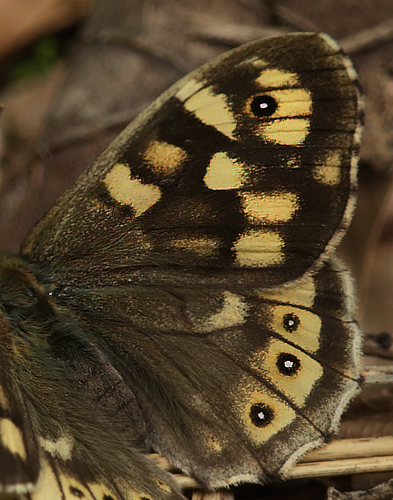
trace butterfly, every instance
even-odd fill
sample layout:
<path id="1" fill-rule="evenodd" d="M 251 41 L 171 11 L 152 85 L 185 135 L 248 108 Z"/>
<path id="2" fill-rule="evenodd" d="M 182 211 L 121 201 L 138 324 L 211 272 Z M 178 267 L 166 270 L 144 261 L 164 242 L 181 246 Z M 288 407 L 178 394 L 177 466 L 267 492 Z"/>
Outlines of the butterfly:
<path id="1" fill-rule="evenodd" d="M 360 333 L 356 324 L 351 278 L 333 253 L 353 213 L 362 113 L 356 74 L 348 58 L 327 35 L 304 33 L 269 38 L 247 44 L 216 58 L 179 81 L 130 124 L 35 227 L 22 246 L 19 255 L 0 257 L 0 491 L 29 499 L 174 500 L 184 497 L 172 478 L 142 454 L 153 449 L 165 455 L 174 465 L 197 479 L 203 487 L 212 489 L 245 481 L 267 482 L 283 477 L 304 452 L 325 442 L 336 430 L 345 407 L 360 387 Z"/>

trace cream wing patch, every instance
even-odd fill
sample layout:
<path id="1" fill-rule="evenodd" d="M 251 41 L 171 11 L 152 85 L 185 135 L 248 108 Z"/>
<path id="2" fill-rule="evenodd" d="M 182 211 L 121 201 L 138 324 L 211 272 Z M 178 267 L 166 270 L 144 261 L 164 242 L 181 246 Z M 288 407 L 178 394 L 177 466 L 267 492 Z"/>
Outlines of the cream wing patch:
<path id="1" fill-rule="evenodd" d="M 322 325 L 322 320 L 318 315 L 310 311 L 290 305 L 271 305 L 271 318 L 267 326 L 287 340 L 302 346 L 306 350 L 311 353 L 315 353 L 320 348 L 320 336 Z"/>
<path id="2" fill-rule="evenodd" d="M 212 86 L 202 88 L 194 93 L 184 101 L 184 108 L 193 114 L 204 124 L 212 126 L 231 139 L 234 139 L 234 133 L 237 123 L 228 103 L 226 94 L 217 94 Z M 177 97 L 185 95 L 184 89 L 178 92 Z M 193 85 L 190 82 L 189 84 L 192 89 L 198 88 L 197 84 Z"/>
<path id="3" fill-rule="evenodd" d="M 280 144 L 296 146 L 302 144 L 309 133 L 310 127 L 310 121 L 312 113 L 312 96 L 310 90 L 303 88 L 281 88 L 284 87 L 293 87 L 300 84 L 298 75 L 283 70 L 275 69 L 265 69 L 255 80 L 262 90 L 266 89 L 266 94 L 274 99 L 277 104 L 277 109 L 273 116 L 273 120 L 268 119 L 261 121 L 257 129 L 257 134 L 269 141 Z M 254 95 L 248 103 L 247 108 L 249 111 L 251 102 L 255 97 Z"/>
<path id="4" fill-rule="evenodd" d="M 241 266 L 249 266 L 264 267 L 272 265 L 278 265 L 284 261 L 284 250 L 285 242 L 278 232 L 265 229 L 251 229 L 242 234 L 232 247 L 236 253 L 236 262 Z"/>
<path id="5" fill-rule="evenodd" d="M 41 468 L 41 472 L 37 486 L 34 492 L 30 494 L 32 500 L 52 500 L 58 498 L 62 498 L 61 491 L 60 492 L 58 481 L 53 470 L 45 459 L 42 459 Z"/>
<path id="6" fill-rule="evenodd" d="M 303 406 L 314 385 L 323 376 L 323 368 L 318 362 L 306 354 L 278 339 L 272 338 L 264 350 L 255 354 L 252 360 L 252 365 L 256 371 L 260 371 L 276 388 L 282 392 L 297 405 Z"/>
<path id="7" fill-rule="evenodd" d="M 287 71 L 281 69 L 273 68 L 266 68 L 255 80 L 257 84 L 264 88 L 269 87 L 273 87 L 294 86 L 299 84 L 299 79 L 298 74 Z M 268 64 L 269 63 L 265 63 L 262 68 Z M 260 67 L 258 64 L 256 67 Z"/>
<path id="8" fill-rule="evenodd" d="M 180 88 L 176 94 L 176 99 L 177 97 L 180 101 L 184 102 L 191 97 L 201 90 L 204 86 L 204 83 L 194 79 L 193 79 L 182 85 L 184 86 Z"/>
<path id="9" fill-rule="evenodd" d="M 131 206 L 134 210 L 137 217 L 141 215 L 155 204 L 161 197 L 161 191 L 158 186 L 151 184 L 144 184 L 138 179 L 134 179 L 130 178 L 130 171 L 127 165 L 119 163 L 113 166 L 104 179 L 104 183 L 109 193 L 119 204 Z"/>
<path id="10" fill-rule="evenodd" d="M 258 290 L 258 296 L 265 299 L 283 302 L 289 302 L 294 305 L 304 306 L 302 307 L 310 308 L 314 305 L 314 301 L 316 296 L 316 286 L 313 276 L 308 275 L 301 280 L 296 282 L 295 285 L 283 287 L 272 290 Z"/>
<path id="11" fill-rule="evenodd" d="M 323 184 L 332 186 L 340 184 L 341 176 L 342 162 L 341 158 L 342 154 L 340 150 L 332 150 L 327 154 L 325 158 L 316 164 L 313 171 L 313 176 L 315 179 Z"/>
<path id="12" fill-rule="evenodd" d="M 272 290 L 262 290 L 257 292 L 257 296 L 264 300 L 273 302 L 265 307 L 268 310 L 267 325 L 270 329 L 289 341 L 301 345 L 308 353 L 316 353 L 320 346 L 320 337 L 322 326 L 322 320 L 320 316 L 309 310 L 313 307 L 316 295 L 316 288 L 313 276 L 308 275 L 294 285 Z"/>
<path id="13" fill-rule="evenodd" d="M 265 123 L 259 127 L 259 134 L 266 140 L 276 143 L 286 145 L 296 146 L 302 144 L 308 135 L 310 123 L 308 119 L 297 118 L 289 119 L 284 118 L 279 121 L 275 121 L 271 123 Z"/>
<path id="14" fill-rule="evenodd" d="M 40 438 L 40 443 L 43 449 L 53 456 L 57 456 L 63 460 L 69 460 L 71 459 L 74 442 L 73 438 L 67 436 L 63 436 L 57 440 L 53 441 L 48 439 Z"/>
<path id="15" fill-rule="evenodd" d="M 225 328 L 228 328 L 233 326 L 240 325 L 245 321 L 248 309 L 247 305 L 244 299 L 238 295 L 225 290 L 223 294 L 223 304 L 222 309 L 204 320 L 203 324 L 198 327 L 198 330 L 202 332 L 210 332 Z"/>
<path id="16" fill-rule="evenodd" d="M 278 113 L 274 116 L 280 118 L 298 117 L 302 116 L 306 117 L 310 117 L 312 112 L 312 98 L 311 93 L 309 90 L 302 88 L 292 88 L 294 89 L 273 90 L 268 92 L 268 95 L 275 99 L 278 105 Z"/>
<path id="17" fill-rule="evenodd" d="M 27 458 L 26 450 L 23 438 L 22 431 L 8 418 L 2 418 L 0 421 L 0 431 L 2 446 L 7 449 L 10 453 L 14 455 L 18 455 L 22 460 L 26 460 Z"/>
<path id="18" fill-rule="evenodd" d="M 247 216 L 250 222 L 255 223 L 282 223 L 287 222 L 292 219 L 299 207 L 298 195 L 290 192 L 279 192 L 271 194 L 257 194 L 242 192 L 239 195 L 244 212 Z"/>
<path id="19" fill-rule="evenodd" d="M 235 410 L 238 414 L 243 424 L 243 429 L 256 444 L 260 444 L 272 437 L 279 431 L 288 425 L 296 418 L 296 414 L 295 410 L 281 400 L 272 392 L 266 388 L 262 388 L 258 382 L 245 376 L 238 386 L 232 392 L 236 395 L 233 401 Z"/>
<path id="20" fill-rule="evenodd" d="M 184 162 L 188 156 L 186 152 L 181 148 L 163 141 L 152 141 L 144 152 L 143 157 L 144 161 L 148 164 L 152 171 L 161 176 L 166 177 L 170 177 L 181 170 Z"/>
<path id="21" fill-rule="evenodd" d="M 204 178 L 204 182 L 209 189 L 216 190 L 224 190 L 237 189 L 242 186 L 244 177 L 244 168 L 242 164 L 231 158 L 224 152 L 218 152 L 213 155 L 212 159 L 211 159 Z"/>

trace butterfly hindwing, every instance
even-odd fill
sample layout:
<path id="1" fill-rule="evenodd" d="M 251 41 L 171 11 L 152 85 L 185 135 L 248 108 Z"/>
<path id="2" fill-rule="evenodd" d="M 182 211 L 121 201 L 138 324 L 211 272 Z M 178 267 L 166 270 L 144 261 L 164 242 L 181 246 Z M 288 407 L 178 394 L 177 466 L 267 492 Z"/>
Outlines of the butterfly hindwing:
<path id="1" fill-rule="evenodd" d="M 95 290 L 85 290 L 78 297 L 81 324 L 99 350 L 111 353 L 111 363 L 134 392 L 146 424 L 147 440 L 175 464 L 209 487 L 218 487 L 244 480 L 266 481 L 283 473 L 305 451 L 327 440 L 336 429 L 341 415 L 348 401 L 359 389 L 359 349 L 360 335 L 353 316 L 353 305 L 348 298 L 352 288 L 348 276 L 338 261 L 330 260 L 315 274 L 280 290 L 253 289 L 202 290 L 184 286 L 181 290 L 151 290 L 147 287 L 117 288 L 117 310 L 106 294 L 98 297 Z M 114 324 L 118 327 L 109 337 L 105 334 Z M 100 325 L 95 320 L 97 310 L 101 313 Z"/>

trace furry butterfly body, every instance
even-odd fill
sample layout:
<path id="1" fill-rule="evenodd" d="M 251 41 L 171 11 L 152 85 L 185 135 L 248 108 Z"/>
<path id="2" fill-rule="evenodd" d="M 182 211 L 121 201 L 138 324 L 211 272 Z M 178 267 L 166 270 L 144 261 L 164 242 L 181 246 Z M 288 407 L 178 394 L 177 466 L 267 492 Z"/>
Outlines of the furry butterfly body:
<path id="1" fill-rule="evenodd" d="M 181 497 L 171 478 L 139 454 L 153 447 L 207 487 L 214 488 L 243 481 L 268 481 L 282 476 L 305 451 L 325 441 L 335 431 L 346 404 L 359 388 L 359 334 L 354 318 L 350 278 L 332 253 L 353 212 L 359 127 L 359 98 L 352 65 L 328 37 L 313 34 L 294 34 L 247 44 L 200 68 L 177 83 L 137 118 L 35 227 L 16 258 L 2 257 L 0 272 L 1 322 L 0 465 L 0 488 L 32 498 L 163 499 Z"/>

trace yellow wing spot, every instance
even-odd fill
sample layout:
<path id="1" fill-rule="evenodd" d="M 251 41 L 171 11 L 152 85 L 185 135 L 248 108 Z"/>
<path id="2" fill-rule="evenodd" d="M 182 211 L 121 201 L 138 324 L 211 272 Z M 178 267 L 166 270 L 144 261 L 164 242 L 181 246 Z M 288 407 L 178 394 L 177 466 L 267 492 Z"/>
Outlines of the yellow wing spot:
<path id="1" fill-rule="evenodd" d="M 294 146 L 302 144 L 308 135 L 310 123 L 308 119 L 281 119 L 283 120 L 263 124 L 259 127 L 260 135 L 267 140 L 275 143 Z"/>
<path id="2" fill-rule="evenodd" d="M 70 436 L 63 436 L 56 440 L 51 440 L 40 437 L 40 443 L 43 449 L 49 453 L 53 456 L 57 456 L 65 460 L 71 460 L 72 452 L 74 444 L 74 439 Z"/>
<path id="3" fill-rule="evenodd" d="M 24 461 L 27 458 L 26 451 L 21 430 L 8 418 L 2 418 L 0 421 L 0 437 L 3 447 L 7 449 L 12 454 L 20 456 Z"/>
<path id="4" fill-rule="evenodd" d="M 228 291 L 223 292 L 224 302 L 221 311 L 208 317 L 198 329 L 199 331 L 208 332 L 243 324 L 246 318 L 248 308 L 246 303 L 240 296 Z"/>
<path id="5" fill-rule="evenodd" d="M 188 155 L 183 149 L 167 142 L 151 141 L 143 156 L 144 161 L 149 164 L 152 171 L 161 176 L 165 177 L 169 177 L 180 171 Z"/>
<path id="6" fill-rule="evenodd" d="M 332 150 L 327 156 L 327 157 L 316 164 L 313 171 L 313 176 L 315 180 L 324 184 L 329 185 L 336 185 L 340 183 L 341 177 L 341 152 L 338 150 Z"/>
<path id="7" fill-rule="evenodd" d="M 130 170 L 126 165 L 118 163 L 114 165 L 110 171 L 107 174 L 104 180 L 105 185 L 110 195 L 118 202 L 123 205 L 128 205 L 133 207 L 137 216 L 139 216 L 155 204 L 161 198 L 161 191 L 158 186 L 151 184 L 143 184 L 139 179 L 130 179 Z"/>
<path id="8" fill-rule="evenodd" d="M 193 95 L 203 88 L 204 84 L 203 82 L 198 81 L 194 79 L 192 79 L 183 85 L 174 96 L 183 102 L 190 98 Z"/>
<path id="9" fill-rule="evenodd" d="M 276 111 L 273 116 L 275 118 L 306 117 L 310 117 L 312 112 L 312 96 L 310 91 L 306 89 L 294 88 L 295 89 L 269 90 L 267 94 L 276 100 L 278 106 Z M 256 96 L 252 96 L 248 101 L 248 109 L 250 109 L 250 105 Z"/>
<path id="10" fill-rule="evenodd" d="M 179 237 L 175 239 L 170 241 L 169 245 L 174 249 L 181 250 L 194 253 L 198 256 L 203 257 L 211 257 L 218 253 L 220 240 L 218 238 L 214 238 L 205 236 L 186 236 L 184 237 Z"/>
<path id="11" fill-rule="evenodd" d="M 296 419 L 296 412 L 282 401 L 272 392 L 265 388 L 262 388 L 259 383 L 247 377 L 244 378 L 231 394 L 234 395 L 233 400 L 234 408 L 238 413 L 243 426 L 244 430 L 257 445 L 263 443 Z"/>
<path id="12" fill-rule="evenodd" d="M 255 194 L 244 192 L 238 194 L 239 195 L 244 212 L 252 223 L 279 223 L 286 222 L 292 219 L 299 207 L 298 197 L 295 193 L 287 192 L 279 192 L 271 194 Z"/>
<path id="13" fill-rule="evenodd" d="M 284 261 L 284 240 L 278 233 L 270 230 L 260 229 L 249 230 L 240 237 L 233 247 L 236 252 L 236 262 L 241 266 L 249 266 L 264 267 L 272 265 L 278 265 Z"/>
<path id="14" fill-rule="evenodd" d="M 237 189 L 241 187 L 244 176 L 244 172 L 243 165 L 235 160 L 227 156 L 226 152 L 217 152 L 212 158 L 205 174 L 204 181 L 208 188 L 214 190 L 222 190 Z"/>
<path id="15" fill-rule="evenodd" d="M 294 88 L 288 89 L 270 90 L 266 93 L 277 101 L 277 109 L 273 116 L 274 120 L 268 118 L 256 121 L 258 122 L 256 133 L 266 140 L 280 144 L 289 145 L 298 145 L 303 143 L 309 132 L 310 124 L 310 119 L 312 112 L 312 96 L 310 91 L 306 89 Z M 252 96 L 247 102 L 246 107 L 246 111 L 254 116 L 251 110 L 251 104 L 255 96 Z"/>
<path id="16" fill-rule="evenodd" d="M 263 87 L 277 87 L 295 85 L 299 84 L 299 78 L 297 74 L 293 73 L 283 70 L 273 68 L 269 68 L 261 72 L 259 76 L 255 80 L 257 84 Z"/>
<path id="17" fill-rule="evenodd" d="M 217 94 L 212 87 L 207 87 L 201 89 L 190 97 L 184 102 L 184 106 L 187 110 L 195 115 L 204 124 L 212 126 L 231 139 L 234 139 L 234 134 L 237 124 L 236 120 L 228 104 L 226 94 Z"/>
<path id="18" fill-rule="evenodd" d="M 53 470 L 49 465 L 46 459 L 42 459 L 42 462 L 40 468 L 40 474 L 36 489 L 30 494 L 31 500 L 52 500 L 56 498 L 62 498 L 62 494 L 59 488 L 58 482 Z"/>
<path id="19" fill-rule="evenodd" d="M 316 288 L 314 278 L 309 275 L 307 277 L 296 282 L 295 285 L 282 287 L 278 289 L 268 290 L 265 289 L 258 291 L 258 296 L 265 299 L 277 301 L 285 303 L 289 302 L 292 304 L 311 308 L 314 304 L 316 293 Z"/>
<path id="20" fill-rule="evenodd" d="M 306 354 L 278 339 L 272 338 L 267 346 L 261 351 L 255 354 L 252 360 L 252 366 L 270 380 L 273 385 L 299 406 L 303 405 L 306 399 L 315 384 L 323 376 L 323 368 L 318 362 L 310 357 Z M 299 368 L 290 375 L 281 372 L 279 366 L 285 361 L 285 355 L 289 355 L 293 357 L 288 359 L 290 363 L 295 357 L 299 364 Z"/>
<path id="21" fill-rule="evenodd" d="M 289 340 L 295 342 L 309 352 L 314 353 L 318 350 L 320 343 L 320 334 L 322 326 L 322 320 L 318 315 L 307 310 L 302 309 L 289 305 L 277 305 L 272 307 L 272 319 L 269 326 L 273 330 Z M 288 331 L 284 326 L 284 322 L 292 319 L 299 325 L 292 331 Z"/>

